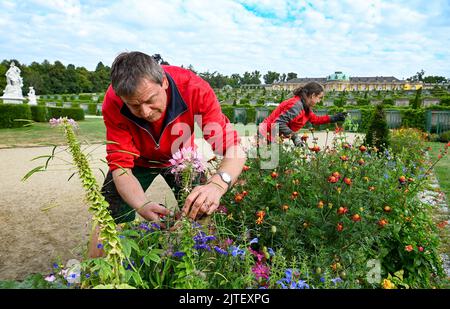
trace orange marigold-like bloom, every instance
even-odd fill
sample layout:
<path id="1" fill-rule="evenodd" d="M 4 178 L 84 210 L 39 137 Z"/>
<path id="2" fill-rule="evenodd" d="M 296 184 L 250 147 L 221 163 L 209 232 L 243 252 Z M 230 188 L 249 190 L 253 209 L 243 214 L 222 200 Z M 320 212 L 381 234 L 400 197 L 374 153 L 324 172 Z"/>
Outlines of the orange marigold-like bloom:
<path id="1" fill-rule="evenodd" d="M 257 216 L 261 218 L 264 218 L 266 213 L 264 212 L 266 211 L 261 211 L 263 210 L 257 212 Z"/>
<path id="2" fill-rule="evenodd" d="M 383 279 L 382 284 L 382 288 L 385 289 L 394 289 L 397 287 L 388 279 Z"/>
<path id="3" fill-rule="evenodd" d="M 263 218 L 262 217 L 258 217 L 256 221 L 256 225 L 257 224 L 259 225 L 263 223 Z"/>
<path id="4" fill-rule="evenodd" d="M 413 246 L 411 245 L 407 245 L 406 247 L 405 245 L 405 250 L 409 252 L 411 252 L 413 250 Z"/>

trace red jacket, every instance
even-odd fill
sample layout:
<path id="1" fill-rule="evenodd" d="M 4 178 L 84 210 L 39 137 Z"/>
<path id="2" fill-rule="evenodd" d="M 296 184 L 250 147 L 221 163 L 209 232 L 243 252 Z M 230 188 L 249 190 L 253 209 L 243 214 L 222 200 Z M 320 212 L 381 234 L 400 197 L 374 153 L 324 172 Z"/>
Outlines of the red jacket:
<path id="1" fill-rule="evenodd" d="M 271 135 L 273 126 L 278 124 L 279 134 L 287 137 L 293 134 L 302 128 L 308 121 L 317 125 L 329 123 L 331 122 L 329 115 L 319 116 L 315 115 L 311 109 L 308 114 L 305 109 L 305 104 L 299 96 L 295 96 L 282 102 L 259 126 L 259 133 L 263 136 L 267 136 L 268 140 L 275 141 L 275 138 Z"/>
<path id="2" fill-rule="evenodd" d="M 134 116 L 128 108 L 110 86 L 106 92 L 102 107 L 102 112 L 106 129 L 106 136 L 108 143 L 106 147 L 108 164 L 111 171 L 120 167 L 125 168 L 131 168 L 135 166 L 150 167 L 167 167 L 171 165 L 168 160 L 172 158 L 172 153 L 183 147 L 194 146 L 194 121 L 202 128 L 204 139 L 211 144 L 213 151 L 222 156 L 229 147 L 239 143 L 239 137 L 227 118 L 222 112 L 216 96 L 208 83 L 190 71 L 179 67 L 162 65 L 169 82 L 169 101 L 166 108 L 165 117 L 159 138 L 152 135 L 147 122 L 143 119 Z"/>

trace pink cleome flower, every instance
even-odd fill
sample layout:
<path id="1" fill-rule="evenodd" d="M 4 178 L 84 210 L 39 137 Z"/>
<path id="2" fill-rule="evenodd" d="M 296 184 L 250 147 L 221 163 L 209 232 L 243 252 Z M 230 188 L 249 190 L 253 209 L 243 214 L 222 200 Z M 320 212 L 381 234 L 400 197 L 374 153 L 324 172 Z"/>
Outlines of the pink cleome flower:
<path id="1" fill-rule="evenodd" d="M 192 167 L 195 172 L 199 173 L 204 172 L 205 168 L 201 160 L 201 155 L 196 150 L 191 147 L 183 148 L 172 155 L 172 159 L 169 160 L 173 167 L 171 170 L 171 173 L 176 174 L 181 172 L 187 168 Z"/>

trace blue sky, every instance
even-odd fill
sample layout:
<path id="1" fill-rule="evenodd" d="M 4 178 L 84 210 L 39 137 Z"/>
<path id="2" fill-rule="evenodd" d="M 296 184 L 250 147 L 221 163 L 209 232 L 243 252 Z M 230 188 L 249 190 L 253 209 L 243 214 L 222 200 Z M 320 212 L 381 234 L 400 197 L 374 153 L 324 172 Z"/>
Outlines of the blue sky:
<path id="1" fill-rule="evenodd" d="M 159 53 L 173 65 L 192 65 L 198 72 L 216 71 L 227 75 L 257 70 L 264 74 L 269 70 L 281 73 L 295 72 L 302 77 L 324 77 L 336 71 L 342 71 L 352 76 L 394 76 L 398 78 L 408 78 L 423 68 L 425 75 L 440 75 L 450 78 L 450 0 L 340 0 L 318 1 L 264 0 L 131 0 L 117 1 L 45 0 L 19 1 L 1 0 L 0 5 L 0 59 L 16 59 L 23 63 L 61 60 L 66 65 L 70 63 L 93 70 L 99 61 L 109 66 L 117 54 L 123 51 L 139 50 L 150 54 Z"/>

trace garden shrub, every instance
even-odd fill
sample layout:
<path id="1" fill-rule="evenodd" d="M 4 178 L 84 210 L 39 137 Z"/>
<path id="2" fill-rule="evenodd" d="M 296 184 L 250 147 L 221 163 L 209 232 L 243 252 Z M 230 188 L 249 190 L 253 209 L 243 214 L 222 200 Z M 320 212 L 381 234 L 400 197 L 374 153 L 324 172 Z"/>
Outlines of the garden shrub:
<path id="1" fill-rule="evenodd" d="M 444 142 L 446 143 L 450 141 L 450 131 L 446 131 L 442 132 L 439 136 L 439 140 L 440 142 Z"/>
<path id="2" fill-rule="evenodd" d="M 91 104 L 88 104 L 87 114 L 92 115 L 96 115 L 97 113 L 97 104 L 93 103 L 89 103 Z"/>
<path id="3" fill-rule="evenodd" d="M 84 120 L 84 112 L 82 108 L 72 108 L 52 107 L 48 107 L 49 115 L 50 118 L 52 118 L 67 117 L 77 121 L 82 120 Z"/>
<path id="4" fill-rule="evenodd" d="M 367 131 L 365 139 L 365 144 L 375 147 L 381 150 L 387 149 L 389 146 L 389 130 L 388 128 L 384 110 L 382 104 L 376 106 L 371 118 Z"/>
<path id="5" fill-rule="evenodd" d="M 30 107 L 28 104 L 0 104 L 0 128 L 14 128 L 21 127 L 29 122 L 32 118 Z"/>
<path id="6" fill-rule="evenodd" d="M 49 117 L 49 113 L 47 107 L 44 105 L 31 105 L 30 107 L 32 118 L 33 121 L 40 122 L 46 122 L 50 119 Z"/>

